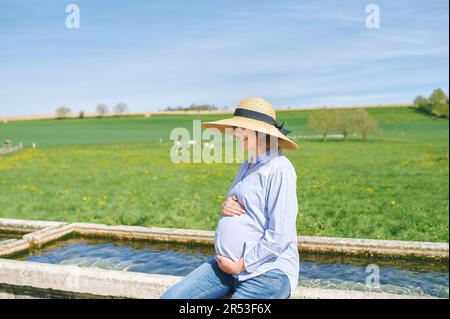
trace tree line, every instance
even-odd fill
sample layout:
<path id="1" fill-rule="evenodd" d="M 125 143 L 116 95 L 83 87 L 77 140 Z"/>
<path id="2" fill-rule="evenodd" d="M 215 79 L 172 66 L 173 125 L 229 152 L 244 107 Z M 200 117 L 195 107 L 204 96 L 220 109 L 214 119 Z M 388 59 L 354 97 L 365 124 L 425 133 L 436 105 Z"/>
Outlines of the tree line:
<path id="1" fill-rule="evenodd" d="M 216 106 L 211 104 L 191 104 L 191 105 L 187 107 L 179 106 L 171 107 L 173 106 L 168 106 L 162 111 L 211 111 L 220 109 Z"/>
<path id="2" fill-rule="evenodd" d="M 332 134 L 341 134 L 345 142 L 348 138 L 348 137 L 354 134 L 360 134 L 365 141 L 368 135 L 376 133 L 380 131 L 377 121 L 371 117 L 365 109 L 322 109 L 316 112 L 309 118 L 308 125 L 308 129 L 321 135 L 323 140 L 326 141 L 327 137 Z"/>
<path id="3" fill-rule="evenodd" d="M 72 110 L 68 107 L 64 106 L 60 106 L 62 107 L 57 108 L 56 113 L 57 117 L 61 119 L 65 118 L 72 114 Z M 128 107 L 126 103 L 120 102 L 113 109 L 114 114 L 119 115 L 126 114 L 124 113 L 129 112 L 129 111 Z M 105 104 L 98 104 L 96 108 L 96 112 L 99 117 L 103 117 L 108 114 L 110 113 L 109 107 Z M 80 111 L 78 116 L 80 119 L 85 117 L 85 113 L 84 111 Z"/>
<path id="4" fill-rule="evenodd" d="M 423 111 L 429 114 L 436 115 L 434 116 L 445 118 L 449 118 L 449 98 L 447 94 L 441 89 L 435 89 L 432 93 L 428 98 L 420 95 L 414 99 L 414 105 L 419 108 L 419 110 Z"/>

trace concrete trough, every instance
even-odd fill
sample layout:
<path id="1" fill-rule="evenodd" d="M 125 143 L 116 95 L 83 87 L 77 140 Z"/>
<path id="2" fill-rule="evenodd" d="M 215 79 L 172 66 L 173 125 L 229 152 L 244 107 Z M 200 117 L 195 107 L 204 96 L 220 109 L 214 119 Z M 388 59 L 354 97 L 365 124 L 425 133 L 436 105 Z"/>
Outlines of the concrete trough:
<path id="1" fill-rule="evenodd" d="M 199 244 L 214 244 L 214 231 L 168 228 L 160 228 L 133 226 L 109 226 L 101 224 L 48 222 L 5 219 L 0 218 L 0 230 L 35 230 L 35 232 L 25 235 L 24 239 L 28 240 L 31 246 L 36 245 L 40 246 L 70 234 L 78 234 L 83 236 L 102 237 L 108 237 L 118 239 L 143 240 L 152 240 Z M 416 257 L 434 259 L 448 259 L 449 253 L 449 243 L 418 242 L 406 241 L 361 239 L 305 236 L 298 236 L 298 247 L 300 252 L 315 252 L 339 254 L 391 257 Z M 0 257 L 5 255 L 0 246 Z M 17 246 L 18 252 L 22 246 Z"/>
<path id="2" fill-rule="evenodd" d="M 0 259 L 0 292 L 2 284 L 11 287 L 20 287 L 69 293 L 75 293 L 101 297 L 122 298 L 158 298 L 163 291 L 180 279 L 179 277 L 87 268 L 75 266 L 47 264 L 6 259 Z M 152 240 L 193 244 L 205 244 L 212 245 L 214 240 L 214 231 L 158 228 L 152 228 L 133 226 L 110 226 L 99 224 L 51 222 L 5 219 L 0 218 L 0 231 L 28 231 L 21 239 L 0 242 L 0 257 L 10 257 L 64 238 L 70 235 L 76 235 L 127 240 Z M 398 257 L 417 257 L 433 260 L 441 260 L 448 259 L 448 243 L 411 242 L 399 241 L 299 236 L 299 251 L 369 256 Z M 331 298 L 335 299 L 348 298 L 366 299 L 395 298 L 424 298 L 417 296 L 398 295 L 383 293 L 316 288 L 298 287 L 292 298 Z M 1 298 L 12 297 L 12 294 L 2 293 Z"/>

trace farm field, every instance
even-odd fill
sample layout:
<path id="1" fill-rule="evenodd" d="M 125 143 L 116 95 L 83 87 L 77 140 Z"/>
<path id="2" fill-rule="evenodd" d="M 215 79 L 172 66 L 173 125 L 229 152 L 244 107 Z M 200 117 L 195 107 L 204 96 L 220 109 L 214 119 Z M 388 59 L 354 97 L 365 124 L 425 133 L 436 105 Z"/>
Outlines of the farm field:
<path id="1" fill-rule="evenodd" d="M 240 164 L 173 164 L 169 153 L 173 143 L 169 139 L 170 131 L 176 127 L 192 128 L 192 119 L 210 120 L 221 119 L 225 115 L 154 115 L 149 118 L 133 117 L 22 121 L 0 123 L 0 142 L 9 139 L 15 144 L 23 141 L 25 149 L 0 157 L 0 217 L 101 223 L 214 230 L 220 214 L 219 208 Z M 308 118 L 314 111 L 279 111 L 279 119 L 284 122 L 302 148 L 298 152 L 284 151 L 297 170 L 299 210 L 297 225 L 299 235 L 308 235 L 448 242 L 449 170 L 448 120 L 435 118 L 408 107 L 368 109 L 369 114 L 379 121 L 381 132 L 365 141 L 353 136 L 349 141 L 301 139 L 299 135 L 316 135 L 306 129 Z M 32 143 L 38 144 L 36 150 L 30 147 Z"/>

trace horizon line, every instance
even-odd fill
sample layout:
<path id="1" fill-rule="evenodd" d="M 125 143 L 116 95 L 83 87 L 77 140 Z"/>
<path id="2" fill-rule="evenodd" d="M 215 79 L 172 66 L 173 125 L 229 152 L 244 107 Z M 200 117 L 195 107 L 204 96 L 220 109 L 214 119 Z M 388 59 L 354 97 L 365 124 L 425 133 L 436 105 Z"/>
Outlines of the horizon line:
<path id="1" fill-rule="evenodd" d="M 95 112 L 84 112 L 84 118 L 130 116 L 141 116 L 150 117 L 153 115 L 190 115 L 194 114 L 203 115 L 226 114 L 233 113 L 233 110 L 217 109 L 219 110 L 201 110 L 163 111 L 151 111 L 116 113 L 112 112 L 107 114 L 101 115 Z M 399 107 L 410 107 L 415 105 L 412 103 L 384 103 L 380 104 L 366 104 L 344 105 L 326 105 L 314 106 L 294 107 L 274 108 L 278 111 L 293 111 L 314 110 L 327 108 L 328 109 L 355 108 L 376 108 Z M 55 119 L 60 118 L 55 114 L 36 114 L 32 115 L 10 115 L 4 116 L 0 115 L 0 121 L 6 122 L 11 121 L 43 120 L 48 119 Z M 72 112 L 64 118 L 71 119 L 78 119 L 80 112 Z"/>

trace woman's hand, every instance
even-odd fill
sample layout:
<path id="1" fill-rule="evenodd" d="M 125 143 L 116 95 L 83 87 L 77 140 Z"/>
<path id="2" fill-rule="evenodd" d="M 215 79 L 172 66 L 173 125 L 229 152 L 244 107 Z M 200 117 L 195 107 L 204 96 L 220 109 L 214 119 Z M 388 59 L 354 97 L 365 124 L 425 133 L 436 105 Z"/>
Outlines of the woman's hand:
<path id="1" fill-rule="evenodd" d="M 236 262 L 234 262 L 230 259 L 226 257 L 217 254 L 216 258 L 219 268 L 225 273 L 233 275 L 238 274 L 244 271 L 245 270 L 243 258 L 240 259 Z"/>
<path id="2" fill-rule="evenodd" d="M 231 196 L 226 199 L 223 203 L 221 207 L 222 214 L 225 216 L 232 216 L 236 215 L 238 216 L 245 213 L 245 209 L 243 205 L 239 203 L 236 196 Z"/>

